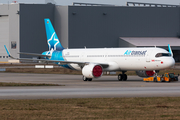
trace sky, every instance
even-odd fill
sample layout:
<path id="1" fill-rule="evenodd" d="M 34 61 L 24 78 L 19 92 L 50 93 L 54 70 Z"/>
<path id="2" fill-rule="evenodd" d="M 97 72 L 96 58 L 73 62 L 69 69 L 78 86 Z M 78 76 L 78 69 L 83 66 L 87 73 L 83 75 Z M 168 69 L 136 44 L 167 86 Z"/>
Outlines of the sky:
<path id="1" fill-rule="evenodd" d="M 127 0 L 129 1 L 125 0 L 53 0 L 55 1 L 57 5 L 72 5 L 73 2 L 91 3 L 104 4 L 110 4 L 120 6 L 126 6 L 126 2 L 137 2 L 150 3 L 165 4 L 180 5 L 180 0 Z M 44 4 L 45 2 L 45 0 L 0 0 L 0 4 L 1 3 L 5 4 L 9 2 L 10 3 L 12 3 L 12 1 L 17 1 L 19 3 L 29 3 L 40 4 Z"/>

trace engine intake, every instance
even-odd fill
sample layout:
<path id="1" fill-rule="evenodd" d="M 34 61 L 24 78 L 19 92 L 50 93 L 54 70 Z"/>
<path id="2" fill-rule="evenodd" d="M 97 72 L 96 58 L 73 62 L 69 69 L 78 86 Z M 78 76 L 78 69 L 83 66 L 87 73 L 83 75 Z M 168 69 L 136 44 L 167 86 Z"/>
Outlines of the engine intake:
<path id="1" fill-rule="evenodd" d="M 140 77 L 150 77 L 154 75 L 156 73 L 153 71 L 136 71 L 136 74 Z"/>
<path id="2" fill-rule="evenodd" d="M 103 69 L 102 66 L 95 64 L 88 64 L 90 65 L 85 65 L 82 70 L 82 74 L 87 78 L 96 78 L 101 77 L 103 73 Z"/>

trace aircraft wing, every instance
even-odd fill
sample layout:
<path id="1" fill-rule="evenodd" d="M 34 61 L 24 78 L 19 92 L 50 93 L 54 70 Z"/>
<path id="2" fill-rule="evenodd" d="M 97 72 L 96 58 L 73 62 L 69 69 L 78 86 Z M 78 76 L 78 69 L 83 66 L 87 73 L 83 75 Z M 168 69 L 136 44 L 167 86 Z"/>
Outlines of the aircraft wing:
<path id="1" fill-rule="evenodd" d="M 11 56 L 11 58 L 19 60 L 34 61 L 41 61 L 47 63 L 58 63 L 59 65 L 72 64 L 78 64 L 78 65 L 83 67 L 84 65 L 92 63 L 92 62 L 85 62 L 71 61 L 67 61 L 55 60 L 41 59 L 36 59 L 22 58 L 15 58 Z M 102 66 L 104 68 L 108 67 L 109 65 L 110 64 L 102 63 L 95 63 L 93 62 L 93 64 L 98 64 Z"/>
<path id="2" fill-rule="evenodd" d="M 110 65 L 107 63 L 102 63 L 96 62 L 98 63 L 92 62 L 94 63 L 90 62 L 85 62 L 71 61 L 67 61 L 55 60 L 41 59 L 37 59 L 23 58 L 15 58 L 12 56 L 10 54 L 6 47 L 7 46 L 4 46 L 9 57 L 13 59 L 19 60 L 34 61 L 40 61 L 48 63 L 50 62 L 57 63 L 60 65 L 71 64 L 78 64 L 78 65 L 83 67 L 84 65 L 92 63 L 93 64 L 98 64 L 102 66 L 104 68 L 108 67 Z M 33 53 L 26 53 L 24 54 L 30 55 L 34 55 Z M 41 54 L 36 54 L 36 55 L 40 55 Z M 47 55 L 43 56 L 46 57 L 46 56 Z"/>
<path id="3" fill-rule="evenodd" d="M 51 57 L 51 55 L 45 55 L 33 53 L 29 53 L 21 52 L 17 54 L 19 54 L 29 55 L 33 56 L 46 57 Z"/>

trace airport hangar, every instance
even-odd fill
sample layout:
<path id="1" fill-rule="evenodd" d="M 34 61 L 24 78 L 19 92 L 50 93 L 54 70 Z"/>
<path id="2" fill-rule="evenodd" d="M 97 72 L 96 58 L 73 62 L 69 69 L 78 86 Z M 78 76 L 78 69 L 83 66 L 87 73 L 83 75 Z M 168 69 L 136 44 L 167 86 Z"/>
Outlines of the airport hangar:
<path id="1" fill-rule="evenodd" d="M 130 2 L 125 6 L 102 5 L 98 4 L 73 3 L 73 5 L 65 6 L 50 4 L 1 4 L 0 7 L 0 62 L 14 62 L 8 57 L 3 45 L 6 45 L 10 52 L 14 57 L 28 57 L 30 56 L 16 54 L 20 52 L 41 53 L 48 50 L 46 35 L 45 31 L 44 18 L 50 18 L 51 21 L 62 44 L 66 48 L 84 48 L 86 45 L 86 48 L 97 48 L 128 47 L 155 46 L 162 47 L 167 49 L 167 45 L 171 44 L 176 62 L 180 62 L 180 7 L 175 5 L 152 4 L 144 3 L 134 3 Z"/>

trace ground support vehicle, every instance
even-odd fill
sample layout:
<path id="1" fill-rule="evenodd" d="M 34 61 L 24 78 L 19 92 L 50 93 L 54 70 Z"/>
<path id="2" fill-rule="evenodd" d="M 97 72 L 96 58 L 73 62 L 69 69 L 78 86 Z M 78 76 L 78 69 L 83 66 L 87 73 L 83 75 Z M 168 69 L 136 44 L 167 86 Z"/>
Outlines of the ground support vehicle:
<path id="1" fill-rule="evenodd" d="M 166 73 L 161 76 L 157 76 L 145 78 L 144 77 L 143 81 L 148 82 L 169 82 L 178 81 L 178 76 L 180 75 L 176 76 L 175 77 L 175 73 Z"/>

